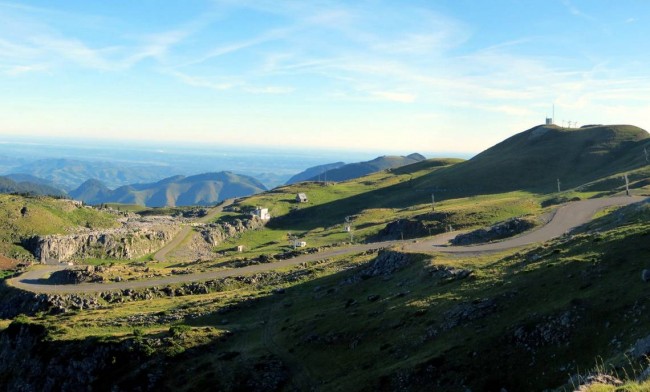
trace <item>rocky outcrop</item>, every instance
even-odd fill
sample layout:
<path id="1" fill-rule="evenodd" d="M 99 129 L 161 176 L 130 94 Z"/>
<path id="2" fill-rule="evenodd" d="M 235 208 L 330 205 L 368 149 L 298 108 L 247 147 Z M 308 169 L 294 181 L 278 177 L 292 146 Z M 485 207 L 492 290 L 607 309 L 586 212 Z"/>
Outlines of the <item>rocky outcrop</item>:
<path id="1" fill-rule="evenodd" d="M 417 238 L 429 235 L 439 234 L 446 231 L 446 223 L 453 214 L 445 212 L 437 212 L 435 213 L 428 213 L 415 216 L 410 218 L 398 219 L 387 224 L 376 236 L 373 240 L 380 241 Z"/>
<path id="2" fill-rule="evenodd" d="M 570 310 L 565 311 L 558 315 L 550 315 L 546 317 L 540 322 L 517 326 L 514 331 L 513 335 L 514 341 L 517 345 L 523 346 L 526 350 L 533 352 L 540 347 L 549 346 L 557 346 L 568 345 L 571 336 L 575 330 L 576 324 L 581 318 L 577 307 Z"/>
<path id="3" fill-rule="evenodd" d="M 536 225 L 532 221 L 520 218 L 514 218 L 493 226 L 487 229 L 480 229 L 467 233 L 458 235 L 450 241 L 452 245 L 456 245 L 458 246 L 489 242 L 500 239 L 512 237 L 534 227 Z"/>
<path id="4" fill-rule="evenodd" d="M 231 222 L 215 223 L 203 226 L 200 230 L 201 235 L 208 244 L 215 246 L 227 239 L 235 236 L 249 230 L 253 230 L 261 228 L 264 226 L 264 222 L 256 216 L 252 216 L 248 219 L 235 219 Z"/>
<path id="5" fill-rule="evenodd" d="M 50 331 L 43 326 L 14 321 L 8 328 L 0 333 L 0 379 L 5 390 L 32 392 L 41 391 L 89 391 L 105 390 L 120 391 L 134 390 L 132 385 L 138 385 L 137 390 L 144 391 L 160 390 L 157 384 L 162 376 L 157 370 L 164 364 L 162 355 L 149 355 L 151 346 L 158 342 L 148 338 L 139 338 L 127 339 L 120 342 L 101 342 L 91 338 L 64 342 L 52 340 L 49 336 Z M 172 336 L 157 339 L 162 347 L 172 340 Z"/>
<path id="6" fill-rule="evenodd" d="M 408 266 L 413 260 L 411 255 L 399 252 L 387 250 L 380 250 L 376 258 L 364 268 L 360 271 L 345 279 L 340 283 L 344 285 L 356 283 L 369 278 L 377 276 L 387 277 Z"/>
<path id="7" fill-rule="evenodd" d="M 569 381 L 570 385 L 575 386 L 575 392 L 587 392 L 595 390 L 599 387 L 607 386 L 618 387 L 622 386 L 624 382 L 614 376 L 607 374 L 601 374 L 598 373 L 594 374 L 589 374 L 585 376 L 574 376 Z M 617 387 L 610 390 L 619 390 Z"/>
<path id="8" fill-rule="evenodd" d="M 232 371 L 220 374 L 211 380 L 210 390 L 229 391 L 282 391 L 291 378 L 290 369 L 278 358 L 272 355 L 254 356 L 238 359 L 239 352 L 215 350 L 219 343 L 228 339 L 232 334 L 215 335 L 208 331 L 213 343 L 207 347 L 191 347 L 184 353 L 178 354 L 178 348 L 183 344 L 184 334 L 172 328 L 165 334 L 145 335 L 134 330 L 133 336 L 116 341 L 104 341 L 94 338 L 61 341 L 50 338 L 51 329 L 24 321 L 15 321 L 0 333 L 0 382 L 6 391 L 41 392 L 65 391 L 70 392 L 113 391 L 159 391 L 174 390 L 168 387 L 166 378 L 173 374 L 172 380 L 178 378 L 176 373 L 193 355 L 202 356 L 209 349 L 216 361 L 232 361 Z"/>
<path id="9" fill-rule="evenodd" d="M 0 318 L 9 319 L 21 314 L 32 315 L 41 312 L 56 314 L 85 309 L 96 309 L 107 304 L 111 304 L 138 301 L 145 301 L 157 298 L 199 295 L 236 289 L 246 286 L 252 286 L 258 289 L 262 287 L 303 280 L 314 273 L 309 269 L 297 269 L 289 272 L 281 273 L 274 271 L 263 272 L 251 275 L 245 275 L 174 285 L 157 286 L 140 289 L 129 289 L 115 290 L 89 294 L 36 294 L 12 288 L 5 285 L 0 291 Z M 67 275 L 55 278 L 61 284 L 65 284 L 62 279 L 70 279 L 67 283 L 72 285 L 74 280 L 79 279 L 86 281 L 93 278 L 94 273 L 86 270 L 78 270 Z M 184 316 L 195 315 L 202 315 L 196 309 L 192 309 Z"/>
<path id="10" fill-rule="evenodd" d="M 55 284 L 78 284 L 88 282 L 102 282 L 104 278 L 95 271 L 95 267 L 91 266 L 88 266 L 84 269 L 67 269 L 53 272 L 48 279 L 49 282 Z M 97 272 L 101 272 L 104 267 L 97 267 L 98 271 Z"/>
<path id="11" fill-rule="evenodd" d="M 36 259 L 42 262 L 54 261 L 65 262 L 75 259 L 94 258 L 130 259 L 140 257 L 155 252 L 173 238 L 180 228 L 179 223 L 171 218 L 161 217 L 150 218 L 139 218 L 135 220 L 126 220 L 121 228 L 101 230 L 102 231 L 88 230 L 66 235 L 49 235 L 32 237 L 24 241 L 24 246 L 33 253 Z"/>
<path id="12" fill-rule="evenodd" d="M 459 268 L 441 265 L 433 265 L 427 269 L 428 273 L 435 279 L 440 283 L 446 283 L 467 278 L 473 273 L 473 270 Z"/>

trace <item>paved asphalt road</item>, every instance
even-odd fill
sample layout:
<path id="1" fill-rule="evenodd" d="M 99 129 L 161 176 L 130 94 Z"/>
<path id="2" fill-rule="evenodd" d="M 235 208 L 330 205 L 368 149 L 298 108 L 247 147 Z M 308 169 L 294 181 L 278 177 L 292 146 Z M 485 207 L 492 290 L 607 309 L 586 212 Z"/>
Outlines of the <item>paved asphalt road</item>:
<path id="1" fill-rule="evenodd" d="M 21 289 L 38 293 L 90 293 L 117 290 L 142 288 L 187 282 L 201 281 L 249 274 L 283 268 L 306 262 L 314 261 L 347 254 L 353 254 L 372 249 L 377 249 L 393 245 L 403 245 L 404 250 L 423 252 L 472 253 L 494 252 L 545 241 L 558 237 L 591 220 L 595 212 L 605 207 L 626 205 L 650 199 L 643 197 L 623 197 L 617 197 L 585 200 L 566 204 L 558 209 L 549 223 L 540 228 L 516 237 L 499 242 L 472 246 L 447 246 L 448 240 L 458 233 L 447 233 L 417 241 L 391 241 L 353 245 L 266 264 L 261 264 L 231 269 L 219 269 L 194 274 L 178 275 L 148 280 L 105 283 L 89 283 L 74 285 L 54 285 L 45 283 L 42 279 L 54 271 L 69 268 L 64 266 L 51 266 L 39 265 L 18 277 L 7 280 L 8 284 Z"/>

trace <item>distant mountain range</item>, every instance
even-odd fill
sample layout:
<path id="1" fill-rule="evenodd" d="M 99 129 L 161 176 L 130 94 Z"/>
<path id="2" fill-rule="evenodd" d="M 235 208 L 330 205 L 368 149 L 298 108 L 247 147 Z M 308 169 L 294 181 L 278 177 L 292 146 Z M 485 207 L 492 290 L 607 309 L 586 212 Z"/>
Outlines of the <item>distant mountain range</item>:
<path id="1" fill-rule="evenodd" d="M 418 153 L 414 153 L 407 156 L 381 156 L 369 161 L 347 164 L 340 162 L 312 167 L 292 177 L 287 184 L 303 181 L 343 181 L 357 178 L 383 170 L 401 167 L 426 160 L 424 156 Z"/>
<path id="2" fill-rule="evenodd" d="M 199 205 L 210 205 L 229 198 L 246 196 L 264 191 L 266 187 L 260 182 L 252 177 L 235 174 L 231 172 L 220 172 L 216 173 L 208 173 L 186 177 L 182 176 L 173 176 L 154 183 L 125 185 L 112 190 L 99 180 L 92 179 L 85 182 L 75 190 L 69 192 L 70 196 L 77 200 L 81 200 L 88 204 L 117 203 L 142 205 L 151 207 Z"/>
<path id="3" fill-rule="evenodd" d="M 76 188 L 85 181 L 91 178 L 100 180 L 109 187 L 116 187 L 132 183 L 139 183 L 158 180 L 169 174 L 169 167 L 162 166 L 136 165 L 123 165 L 106 162 L 73 160 L 75 159 L 43 159 L 12 168 L 11 173 L 25 173 L 31 176 L 49 181 L 51 185 L 69 191 Z"/>
<path id="4" fill-rule="evenodd" d="M 313 178 L 320 178 L 320 176 L 330 170 L 336 169 L 341 167 L 346 164 L 343 162 L 337 162 L 321 165 L 315 166 L 307 169 L 295 175 L 288 180 L 285 185 L 287 185 L 295 183 L 309 180 Z"/>
<path id="5" fill-rule="evenodd" d="M 11 176 L 0 176 L 0 193 L 19 193 L 37 195 L 49 195 L 59 197 L 63 197 L 67 196 L 65 191 L 62 190 L 48 184 L 40 179 L 30 176 L 15 175 Z"/>

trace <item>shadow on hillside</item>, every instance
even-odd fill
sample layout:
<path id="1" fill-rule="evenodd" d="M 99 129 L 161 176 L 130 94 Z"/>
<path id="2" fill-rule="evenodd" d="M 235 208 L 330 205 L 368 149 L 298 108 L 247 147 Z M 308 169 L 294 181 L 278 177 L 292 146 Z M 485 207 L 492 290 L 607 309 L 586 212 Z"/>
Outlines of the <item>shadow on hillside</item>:
<path id="1" fill-rule="evenodd" d="M 232 340 L 187 353 L 187 359 L 203 356 L 203 363 L 235 361 L 265 350 L 285 364 L 299 387 L 310 387 L 364 384 L 359 390 L 395 390 L 398 382 L 444 390 L 459 390 L 458 380 L 468 380 L 472 390 L 527 390 L 562 385 L 566 380 L 566 371 L 551 366 L 571 360 L 582 366 L 592 363 L 600 347 L 607 344 L 618 331 L 613 326 L 607 333 L 593 323 L 594 318 L 606 320 L 635 303 L 643 286 L 639 282 L 632 291 L 617 283 L 629 275 L 628 268 L 634 266 L 634 272 L 643 267 L 643 261 L 636 257 L 621 256 L 632 246 L 648 253 L 650 244 L 636 236 L 606 250 L 599 263 L 566 261 L 561 268 L 556 265 L 566 257 L 552 248 L 536 248 L 523 253 L 516 253 L 498 261 L 502 268 L 502 283 L 483 277 L 480 271 L 468 279 L 441 281 L 426 265 L 431 256 L 420 255 L 404 269 L 385 276 L 364 276 L 360 273 L 372 264 L 373 260 L 352 269 L 305 281 L 288 288 L 274 290 L 266 296 L 233 303 L 227 309 L 185 322 L 195 326 L 215 326 L 234 332 Z M 526 345 L 540 345 L 534 354 L 539 362 L 549 364 L 544 374 L 529 365 L 531 353 Z M 627 265 L 610 272 L 606 284 L 593 285 L 602 268 Z M 565 319 L 585 330 L 584 334 L 570 335 L 559 320 Z M 550 343 L 539 337 L 537 328 L 549 328 L 553 339 Z M 616 307 L 602 308 L 607 301 L 605 291 L 619 299 Z M 591 239 L 578 238 L 576 246 L 592 248 Z M 584 344 L 603 334 L 603 340 L 597 344 Z M 178 370 L 182 374 L 197 374 L 194 368 Z M 531 296 L 541 299 L 531 304 Z M 242 343 L 256 341 L 257 346 Z M 291 282 L 291 273 L 284 277 Z"/>
<path id="2" fill-rule="evenodd" d="M 400 183 L 320 205 L 295 210 L 286 215 L 272 219 L 267 226 L 271 228 L 294 230 L 310 230 L 320 227 L 327 227 L 344 222 L 346 216 L 355 214 L 365 209 L 380 208 L 402 209 L 418 204 L 431 203 L 432 193 L 437 201 L 462 197 L 497 194 L 515 191 L 527 191 L 542 194 L 557 192 L 557 180 L 561 181 L 562 189 L 571 189 L 584 185 L 586 189 L 601 190 L 619 188 L 622 184 L 619 178 L 598 179 L 626 171 L 642 168 L 647 163 L 642 158 L 643 147 L 648 144 L 647 140 L 625 142 L 608 155 L 590 151 L 581 155 L 569 149 L 575 142 L 569 143 L 563 148 L 570 150 L 563 159 L 555 161 L 544 154 L 546 147 L 534 154 L 526 155 L 517 150 L 513 159 L 504 159 L 491 149 L 470 160 L 441 168 L 430 173 L 414 179 L 406 179 Z M 635 182 L 646 179 L 641 172 L 629 178 Z M 398 174 L 404 174 L 413 168 L 407 167 L 391 170 Z M 554 155 L 562 156 L 562 150 Z"/>
<path id="3" fill-rule="evenodd" d="M 488 187 L 429 187 L 417 180 L 408 180 L 401 183 L 322 204 L 295 210 L 283 216 L 273 218 L 267 225 L 268 228 L 288 230 L 301 230 L 308 231 L 320 227 L 328 227 L 338 224 L 342 224 L 347 216 L 356 214 L 366 209 L 388 208 L 395 209 L 404 209 L 420 204 L 430 203 L 432 192 L 435 196 L 435 201 L 441 201 L 461 197 L 496 194 L 519 190 L 515 187 L 509 187 L 497 189 L 492 189 Z"/>

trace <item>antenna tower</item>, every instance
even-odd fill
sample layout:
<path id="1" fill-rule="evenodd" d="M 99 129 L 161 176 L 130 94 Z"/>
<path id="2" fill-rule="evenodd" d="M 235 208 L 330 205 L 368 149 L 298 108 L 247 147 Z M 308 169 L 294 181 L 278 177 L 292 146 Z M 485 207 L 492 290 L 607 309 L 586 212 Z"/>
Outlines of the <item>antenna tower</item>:
<path id="1" fill-rule="evenodd" d="M 552 110 L 552 124 L 554 124 L 554 116 L 555 118 L 554 113 L 554 105 L 553 103 Z"/>

